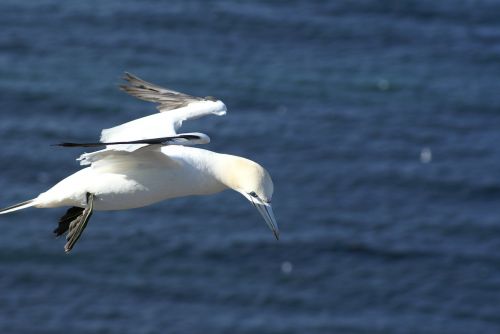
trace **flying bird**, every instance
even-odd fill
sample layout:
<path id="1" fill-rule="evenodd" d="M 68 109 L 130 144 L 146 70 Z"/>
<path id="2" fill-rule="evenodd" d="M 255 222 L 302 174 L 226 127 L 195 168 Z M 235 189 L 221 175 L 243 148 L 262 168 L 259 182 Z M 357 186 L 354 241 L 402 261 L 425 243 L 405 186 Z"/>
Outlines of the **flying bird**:
<path id="1" fill-rule="evenodd" d="M 258 210 L 277 239 L 279 238 L 279 229 L 271 206 L 273 183 L 269 174 L 260 164 L 245 158 L 192 147 L 210 142 L 210 138 L 204 133 L 177 133 L 183 122 L 208 115 L 225 115 L 227 110 L 224 102 L 211 96 L 197 97 L 167 89 L 145 81 L 129 73 L 125 73 L 125 84 L 119 87 L 125 92 L 137 98 L 158 104 L 158 113 L 130 121 L 112 128 L 102 130 L 99 142 L 56 144 L 63 147 L 79 147 L 102 148 L 96 151 L 82 154 L 78 159 L 84 168 L 67 177 L 35 198 L 0 210 L 0 215 L 31 207 L 41 208 L 70 207 L 60 219 L 54 232 L 57 237 L 66 234 L 65 253 L 70 252 L 84 231 L 94 211 L 109 210 L 121 210 L 141 207 L 172 198 L 193 195 L 207 195 L 230 189 L 240 193 Z"/>

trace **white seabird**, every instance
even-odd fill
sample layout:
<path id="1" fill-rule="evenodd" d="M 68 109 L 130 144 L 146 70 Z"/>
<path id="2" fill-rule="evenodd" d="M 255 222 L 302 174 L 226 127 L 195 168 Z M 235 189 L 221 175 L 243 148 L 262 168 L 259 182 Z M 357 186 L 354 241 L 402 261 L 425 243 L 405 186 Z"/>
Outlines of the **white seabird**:
<path id="1" fill-rule="evenodd" d="M 35 198 L 0 210 L 0 215 L 30 207 L 47 208 L 70 206 L 65 215 L 61 217 L 54 233 L 59 236 L 67 232 L 65 248 L 66 253 L 71 250 L 81 235 L 94 211 L 107 210 L 121 210 L 146 206 L 166 199 L 184 196 L 212 194 L 228 189 L 232 189 L 242 194 L 256 207 L 278 240 L 279 231 L 271 206 L 273 191 L 273 183 L 269 174 L 264 168 L 255 162 L 238 156 L 223 154 L 186 146 L 207 143 L 211 140 L 207 135 L 200 133 L 176 133 L 184 121 L 207 115 L 225 115 L 227 106 L 221 101 L 212 97 L 199 98 L 163 88 L 126 73 L 124 78 L 128 83 L 120 87 L 125 92 L 140 99 L 158 103 L 159 113 L 134 120 L 102 131 L 99 143 L 63 143 L 57 145 L 65 147 L 106 147 L 98 151 L 82 154 L 79 158 L 81 165 L 90 165 L 69 176 Z"/>

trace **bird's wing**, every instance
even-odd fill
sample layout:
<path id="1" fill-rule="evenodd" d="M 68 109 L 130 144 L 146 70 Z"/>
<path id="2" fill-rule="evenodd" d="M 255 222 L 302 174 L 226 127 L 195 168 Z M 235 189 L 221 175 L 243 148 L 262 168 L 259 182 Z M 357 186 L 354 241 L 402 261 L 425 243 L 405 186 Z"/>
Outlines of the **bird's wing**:
<path id="1" fill-rule="evenodd" d="M 82 211 L 80 215 L 76 217 L 73 221 L 69 222 L 68 231 L 66 238 L 67 241 L 64 247 L 65 252 L 69 253 L 79 239 L 87 224 L 93 212 L 93 207 L 94 195 L 87 192 L 87 207 Z"/>
<path id="2" fill-rule="evenodd" d="M 163 165 L 167 167 L 177 163 L 167 155 L 162 153 L 160 145 L 146 145 L 133 151 L 117 150 L 104 149 L 102 150 L 84 154 L 77 160 L 81 160 L 81 165 L 90 165 L 94 169 L 98 169 L 102 172 L 111 172 L 116 173 L 124 170 L 128 171 L 132 169 L 143 169 Z"/>
<path id="3" fill-rule="evenodd" d="M 178 109 L 186 106 L 194 102 L 199 102 L 206 101 L 206 98 L 192 96 L 172 90 L 144 81 L 138 77 L 126 72 L 124 78 L 127 84 L 121 85 L 120 89 L 129 94 L 137 98 L 147 101 L 157 103 L 160 105 L 156 108 L 161 112 Z"/>
<path id="4" fill-rule="evenodd" d="M 138 140 L 150 138 L 165 137 L 171 136 L 176 134 L 176 130 L 181 126 L 183 121 L 193 119 L 207 115 L 213 114 L 218 116 L 225 115 L 227 110 L 223 102 L 212 97 L 201 98 L 192 96 L 167 89 L 147 82 L 126 72 L 125 79 L 128 84 L 120 86 L 122 90 L 133 96 L 143 100 L 158 103 L 159 114 L 155 114 L 134 120 L 109 129 L 104 129 L 101 134 L 101 142 L 122 141 Z"/>
<path id="5" fill-rule="evenodd" d="M 177 140 L 156 143 L 166 145 L 191 145 L 204 144 L 210 141 L 207 135 L 196 133 L 177 134 L 177 129 L 181 126 L 183 121 L 193 119 L 212 114 L 220 116 L 226 114 L 227 109 L 223 102 L 212 97 L 201 98 L 192 96 L 167 89 L 147 82 L 127 72 L 124 78 L 128 83 L 121 86 L 122 90 L 133 96 L 143 100 L 159 103 L 159 113 L 136 119 L 108 129 L 103 129 L 101 133 L 100 142 L 106 146 L 105 150 L 80 155 L 81 164 L 91 164 L 93 159 L 97 157 L 102 157 L 105 151 L 123 151 L 132 152 L 148 145 L 149 141 L 168 138 L 177 138 Z M 106 145 L 108 143 L 121 143 L 110 145 Z M 72 146 L 82 146 L 77 144 Z"/>

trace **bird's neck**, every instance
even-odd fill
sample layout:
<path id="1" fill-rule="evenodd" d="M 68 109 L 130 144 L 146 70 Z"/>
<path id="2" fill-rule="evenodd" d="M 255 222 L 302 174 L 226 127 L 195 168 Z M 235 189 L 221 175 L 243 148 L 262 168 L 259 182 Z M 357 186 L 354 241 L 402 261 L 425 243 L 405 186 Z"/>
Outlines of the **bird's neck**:
<path id="1" fill-rule="evenodd" d="M 252 161 L 242 157 L 226 154 L 217 154 L 216 162 L 213 169 L 215 177 L 223 184 L 228 188 L 238 191 L 242 189 L 245 178 L 245 174 L 250 164 L 256 164 Z"/>
<path id="2" fill-rule="evenodd" d="M 242 183 L 245 179 L 245 173 L 252 164 L 256 164 L 253 161 L 237 156 L 227 154 L 223 154 L 197 148 L 192 148 L 182 147 L 183 156 L 182 160 L 186 160 L 197 170 L 203 174 L 210 176 L 225 188 L 229 188 L 238 191 L 242 189 Z"/>

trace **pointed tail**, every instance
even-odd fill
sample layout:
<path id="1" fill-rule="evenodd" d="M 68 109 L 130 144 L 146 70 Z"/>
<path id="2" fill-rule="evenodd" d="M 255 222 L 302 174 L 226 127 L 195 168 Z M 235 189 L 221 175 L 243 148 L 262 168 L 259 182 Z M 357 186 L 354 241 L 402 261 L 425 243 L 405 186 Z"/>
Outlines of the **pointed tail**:
<path id="1" fill-rule="evenodd" d="M 19 210 L 21 210 L 36 205 L 35 199 L 33 199 L 13 205 L 2 209 L 0 209 L 0 214 L 4 214 Z"/>

